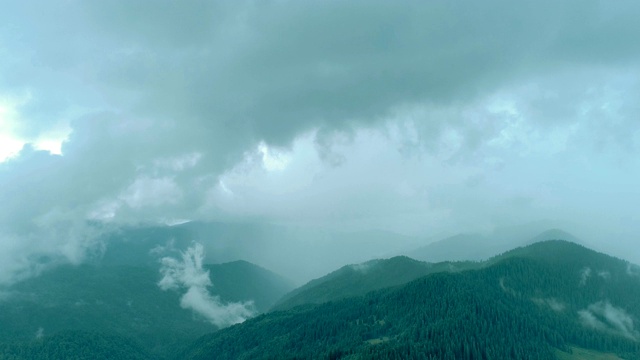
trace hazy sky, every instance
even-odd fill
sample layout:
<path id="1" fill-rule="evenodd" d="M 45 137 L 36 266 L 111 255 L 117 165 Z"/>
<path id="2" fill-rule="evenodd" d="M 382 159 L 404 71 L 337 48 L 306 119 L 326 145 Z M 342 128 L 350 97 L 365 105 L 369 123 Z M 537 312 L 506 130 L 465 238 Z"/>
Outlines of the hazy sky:
<path id="1" fill-rule="evenodd" d="M 640 263 L 640 148 L 640 1 L 494 1 L 103 1 L 3 1 L 0 16 L 0 276 L 0 281 L 33 268 L 34 259 L 59 258 L 78 263 L 95 244 L 87 219 L 109 224 L 170 223 L 186 220 L 244 220 L 350 229 L 381 229 L 425 237 L 436 233 L 477 231 L 540 220 L 555 221 L 619 255 Z"/>

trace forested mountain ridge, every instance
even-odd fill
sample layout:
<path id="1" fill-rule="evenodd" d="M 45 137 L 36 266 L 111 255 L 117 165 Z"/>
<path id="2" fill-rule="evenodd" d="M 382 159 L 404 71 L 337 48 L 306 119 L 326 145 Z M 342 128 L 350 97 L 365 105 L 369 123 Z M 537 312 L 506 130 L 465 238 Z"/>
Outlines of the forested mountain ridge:
<path id="1" fill-rule="evenodd" d="M 554 359 L 557 355 L 556 349 L 569 350 L 571 345 L 619 354 L 623 359 L 640 359 L 640 335 L 636 325 L 640 315 L 640 272 L 631 264 L 565 241 L 546 241 L 508 252 L 493 259 L 484 268 L 453 273 L 445 272 L 430 274 L 401 287 L 376 291 L 364 296 L 270 313 L 199 339 L 181 358 L 201 359 L 332 358 L 367 359 Z"/>
<path id="2" fill-rule="evenodd" d="M 294 287 L 292 282 L 278 274 L 246 261 L 239 260 L 227 263 L 204 265 L 204 269 L 209 271 L 212 280 L 214 285 L 211 290 L 212 293 L 221 296 L 223 300 L 233 302 L 240 302 L 251 301 L 255 306 L 256 310 L 260 313 L 268 311 L 283 295 L 291 291 Z"/>
<path id="3" fill-rule="evenodd" d="M 84 265 L 77 267 L 62 267 L 15 286 L 0 303 L 0 360 L 37 359 L 272 359 L 276 358 L 347 359 L 570 359 L 572 349 L 583 348 L 575 354 L 610 353 L 627 360 L 640 359 L 640 267 L 567 241 L 545 241 L 509 251 L 483 262 L 428 264 L 402 256 L 344 267 L 293 292 L 282 302 L 316 293 L 324 304 L 307 304 L 264 314 L 219 331 L 194 313 L 180 307 L 180 294 L 158 289 L 159 270 L 145 267 Z M 275 274 L 247 262 L 238 261 L 229 264 L 205 265 L 213 281 L 212 294 L 218 294 L 226 301 L 245 301 L 250 293 L 263 299 L 254 306 L 264 309 L 291 285 Z M 334 293 L 322 294 L 325 289 L 334 289 Z"/>
<path id="4" fill-rule="evenodd" d="M 605 269 L 605 264 L 598 265 L 600 261 L 608 261 L 597 253 L 571 241 L 558 240 L 554 241 L 546 240 L 535 242 L 527 246 L 517 248 L 495 256 L 484 261 L 467 261 L 431 263 L 419 261 L 405 256 L 398 256 L 388 259 L 378 259 L 359 264 L 348 265 L 295 289 L 287 294 L 276 303 L 271 310 L 285 310 L 302 304 L 318 304 L 366 294 L 368 292 L 394 286 L 405 284 L 420 277 L 433 273 L 449 271 L 454 272 L 482 268 L 509 257 L 519 257 L 534 258 L 552 263 L 576 266 L 583 266 L 584 271 L 590 272 L 592 268 L 584 264 L 591 263 L 594 267 L 594 276 L 598 272 L 597 267 Z M 559 230 L 549 230 L 537 236 L 533 240 L 556 235 L 570 237 L 572 236 Z M 616 265 L 608 264 L 622 273 L 627 269 L 620 269 L 621 262 Z M 605 270 L 599 270 L 601 276 L 607 276 Z"/>
<path id="5" fill-rule="evenodd" d="M 388 259 L 378 259 L 359 264 L 345 266 L 323 277 L 311 281 L 287 294 L 275 304 L 272 310 L 285 310 L 302 304 L 318 304 L 366 294 L 371 291 L 401 285 L 431 273 L 447 271 L 460 271 L 478 267 L 481 263 L 471 262 L 444 262 L 434 264 L 420 261 L 404 256 L 398 256 Z"/>
<path id="6" fill-rule="evenodd" d="M 49 351 L 56 339 L 62 339 L 59 334 L 81 334 L 92 339 L 102 339 L 97 344 L 106 342 L 110 344 L 126 339 L 154 358 L 172 357 L 172 352 L 202 335 L 219 329 L 203 317 L 181 306 L 181 292 L 171 290 L 163 291 L 158 284 L 161 278 L 159 267 L 118 265 L 89 265 L 73 266 L 69 265 L 50 270 L 39 277 L 26 280 L 11 287 L 4 299 L 0 301 L 0 344 L 4 343 L 4 350 L 0 350 L 0 360 L 7 356 L 6 352 L 16 355 L 15 349 L 36 349 L 41 352 Z M 210 265 L 202 267 L 208 272 L 213 284 L 207 291 L 213 296 L 219 296 L 222 303 L 250 301 L 257 312 L 264 312 L 279 298 L 294 287 L 289 281 L 274 273 L 244 261 Z M 71 345 L 70 350 L 79 348 Z M 27 355 L 24 359 L 34 358 Z"/>
<path id="7" fill-rule="evenodd" d="M 27 360 L 50 359 L 81 360 L 108 360 L 112 359 L 125 360 L 150 360 L 158 358 L 151 355 L 138 344 L 127 337 L 88 331 L 63 331 L 56 334 L 28 341 L 20 341 L 8 343 L 0 343 L 0 360 Z"/>

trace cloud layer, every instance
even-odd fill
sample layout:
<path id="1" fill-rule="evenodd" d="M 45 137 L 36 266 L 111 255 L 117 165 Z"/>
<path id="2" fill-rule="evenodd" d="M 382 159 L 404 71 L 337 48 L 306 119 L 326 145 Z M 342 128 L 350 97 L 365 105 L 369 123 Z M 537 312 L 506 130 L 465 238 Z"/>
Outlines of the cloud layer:
<path id="1" fill-rule="evenodd" d="M 529 5 L 503 1 L 436 1 L 393 4 L 386 1 L 324 2 L 270 1 L 186 2 L 91 2 L 72 0 L 63 5 L 47 1 L 7 4 L 0 17 L 0 139 L 7 144 L 30 144 L 0 167 L 0 270 L 0 283 L 34 271 L 34 264 L 53 261 L 81 262 L 87 251 L 99 250 L 95 224 L 170 223 L 186 219 L 243 219 L 352 228 L 378 227 L 417 235 L 478 230 L 547 218 L 562 220 L 574 232 L 617 241 L 599 245 L 621 255 L 633 244 L 639 226 L 635 208 L 640 198 L 635 185 L 640 180 L 639 145 L 640 47 L 637 42 L 639 4 L 634 1 L 541 1 Z M 59 156 L 43 150 L 62 140 Z"/>

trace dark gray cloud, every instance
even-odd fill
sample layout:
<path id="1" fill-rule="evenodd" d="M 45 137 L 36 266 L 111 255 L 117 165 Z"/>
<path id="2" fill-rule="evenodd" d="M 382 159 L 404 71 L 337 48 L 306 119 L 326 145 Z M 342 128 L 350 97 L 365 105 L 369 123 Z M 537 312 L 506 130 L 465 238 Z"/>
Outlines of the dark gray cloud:
<path id="1" fill-rule="evenodd" d="M 278 143 L 287 143 L 300 131 L 324 124 L 337 126 L 355 120 L 370 122 L 386 114 L 390 108 L 407 103 L 454 101 L 486 92 L 503 83 L 550 69 L 606 63 L 634 63 L 640 50 L 632 35 L 637 28 L 633 14 L 634 2 L 622 2 L 612 7 L 597 1 L 546 2 L 527 5 L 498 0 L 481 4 L 470 2 L 410 2 L 401 5 L 384 2 L 327 2 L 307 3 L 289 2 L 179 3 L 171 2 L 70 2 L 64 6 L 44 2 L 38 12 L 30 5 L 7 12 L 5 40 L 23 50 L 9 70 L 15 86 L 45 91 L 47 96 L 36 96 L 32 103 L 36 109 L 61 112 L 71 106 L 86 106 L 83 97 L 93 97 L 96 104 L 143 112 L 146 116 L 176 118 L 186 122 L 195 119 L 213 130 L 231 130 Z"/>
<path id="2" fill-rule="evenodd" d="M 425 217 L 448 224 L 480 227 L 537 217 L 557 204 L 561 209 L 549 213 L 582 222 L 586 216 L 567 215 L 581 206 L 614 206 L 616 197 L 604 199 L 610 188 L 608 181 L 590 173 L 610 172 L 637 180 L 635 170 L 617 171 L 613 161 L 631 167 L 638 143 L 637 104 L 640 48 L 637 1 L 576 1 L 517 3 L 509 1 L 351 2 L 244 1 L 224 2 L 199 1 L 97 2 L 69 0 L 61 4 L 47 1 L 5 4 L 0 20 L 0 99 L 22 99 L 6 102 L 16 114 L 0 120 L 12 123 L 10 135 L 34 143 L 55 133 L 71 132 L 58 156 L 26 147 L 19 155 L 0 164 L 0 246 L 27 259 L 6 271 L 13 272 L 38 254 L 81 261 L 84 250 L 95 245 L 85 233 L 84 219 L 107 220 L 113 223 L 217 217 L 230 212 L 240 216 L 266 216 L 272 221 L 291 221 L 293 214 L 310 214 L 306 222 L 360 224 L 361 228 L 383 223 L 394 229 L 405 227 L 424 234 L 428 225 L 417 225 Z M 288 171 L 253 173 L 265 162 L 257 148 L 260 143 L 295 159 Z M 564 174 L 601 200 L 588 203 L 577 190 L 564 197 L 568 180 L 557 183 L 557 174 Z M 221 179 L 226 180 L 234 200 L 221 197 Z M 242 166 L 259 180 L 250 181 L 236 174 Z M 500 210 L 491 199 L 500 199 L 510 206 Z M 483 208 L 493 209 L 478 219 L 474 214 Z M 275 200 L 283 203 L 273 211 L 266 210 Z M 306 135 L 308 144 L 291 153 Z M 373 159 L 358 152 L 365 150 L 379 155 Z M 282 187 L 298 189 L 294 194 L 283 194 Z M 52 235 L 77 241 L 48 240 Z"/>

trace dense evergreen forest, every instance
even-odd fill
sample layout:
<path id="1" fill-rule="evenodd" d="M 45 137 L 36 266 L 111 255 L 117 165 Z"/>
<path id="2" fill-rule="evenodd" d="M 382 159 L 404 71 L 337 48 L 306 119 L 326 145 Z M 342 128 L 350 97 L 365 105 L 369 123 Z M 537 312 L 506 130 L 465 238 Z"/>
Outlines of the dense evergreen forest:
<path id="1" fill-rule="evenodd" d="M 405 256 L 398 256 L 388 259 L 378 259 L 355 265 L 347 265 L 323 277 L 314 280 L 290 292 L 277 302 L 271 310 L 285 310 L 302 304 L 319 304 L 330 301 L 340 300 L 345 298 L 364 295 L 372 291 L 404 284 L 432 273 L 443 272 L 455 272 L 481 267 L 483 263 L 470 261 L 430 263 L 415 260 Z"/>
<path id="2" fill-rule="evenodd" d="M 444 272 L 428 275 L 402 287 L 373 292 L 363 296 L 317 305 L 302 306 L 286 311 L 270 313 L 202 338 L 179 357 L 187 359 L 257 359 L 282 358 L 337 359 L 555 359 L 558 349 L 568 351 L 574 346 L 617 354 L 626 359 L 640 359 L 640 337 L 633 323 L 640 315 L 640 280 L 627 263 L 565 241 L 550 241 L 515 250 L 492 259 L 481 269 L 454 273 Z"/>
<path id="3" fill-rule="evenodd" d="M 54 335 L 31 341 L 0 344 L 0 360 L 46 359 L 93 360 L 121 359 L 126 360 L 147 360 L 154 359 L 141 346 L 127 337 L 111 335 L 94 332 L 72 331 L 63 331 Z"/>
<path id="4" fill-rule="evenodd" d="M 346 267 L 286 295 L 282 302 L 323 289 L 335 299 L 315 301 L 266 313 L 244 322 L 203 336 L 194 342 L 173 340 L 170 347 L 153 346 L 133 329 L 126 331 L 67 330 L 12 340 L 6 335 L 11 326 L 4 322 L 5 341 L 0 344 L 0 360 L 35 359 L 281 359 L 576 359 L 585 354 L 599 353 L 616 354 L 605 358 L 640 359 L 640 334 L 636 325 L 640 316 L 640 272 L 636 266 L 566 241 L 545 241 L 504 253 L 483 263 L 466 263 L 426 264 L 402 257 L 365 263 L 365 267 Z M 239 263 L 226 269 L 239 276 L 252 267 Z M 380 284 L 393 285 L 362 294 L 378 278 Z M 146 336 L 161 335 L 167 329 L 157 328 Z M 239 279 L 229 275 L 230 283 L 220 285 L 231 287 Z M 118 319 L 103 319 L 100 326 L 109 330 L 108 322 Z M 351 288 L 350 281 L 361 281 L 361 287 Z M 150 305 L 160 299 L 146 299 Z M 237 295 L 246 290 L 239 286 Z"/>
<path id="5" fill-rule="evenodd" d="M 0 358 L 20 354 L 32 354 L 22 359 L 38 359 L 34 354 L 52 352 L 58 340 L 64 339 L 62 351 L 72 352 L 81 348 L 80 354 L 90 354 L 94 345 L 99 345 L 101 354 L 110 353 L 104 349 L 113 348 L 113 359 L 120 359 L 121 351 L 117 348 L 134 349 L 120 341 L 124 339 L 145 351 L 131 353 L 132 358 L 138 358 L 145 352 L 156 358 L 172 358 L 177 350 L 204 334 L 219 329 L 194 312 L 180 306 L 180 293 L 175 291 L 162 291 L 158 285 L 160 274 L 157 267 L 121 265 L 83 265 L 78 266 L 62 266 L 13 286 L 5 299 L 0 301 L 0 343 L 5 343 Z M 276 274 L 244 261 L 237 261 L 229 263 L 203 266 L 215 283 L 209 290 L 224 301 L 252 301 L 253 306 L 258 313 L 264 312 L 293 287 L 289 282 Z M 70 334 L 79 335 L 78 340 L 69 345 Z M 74 358 L 69 355 L 63 357 L 51 356 L 43 358 Z"/>

